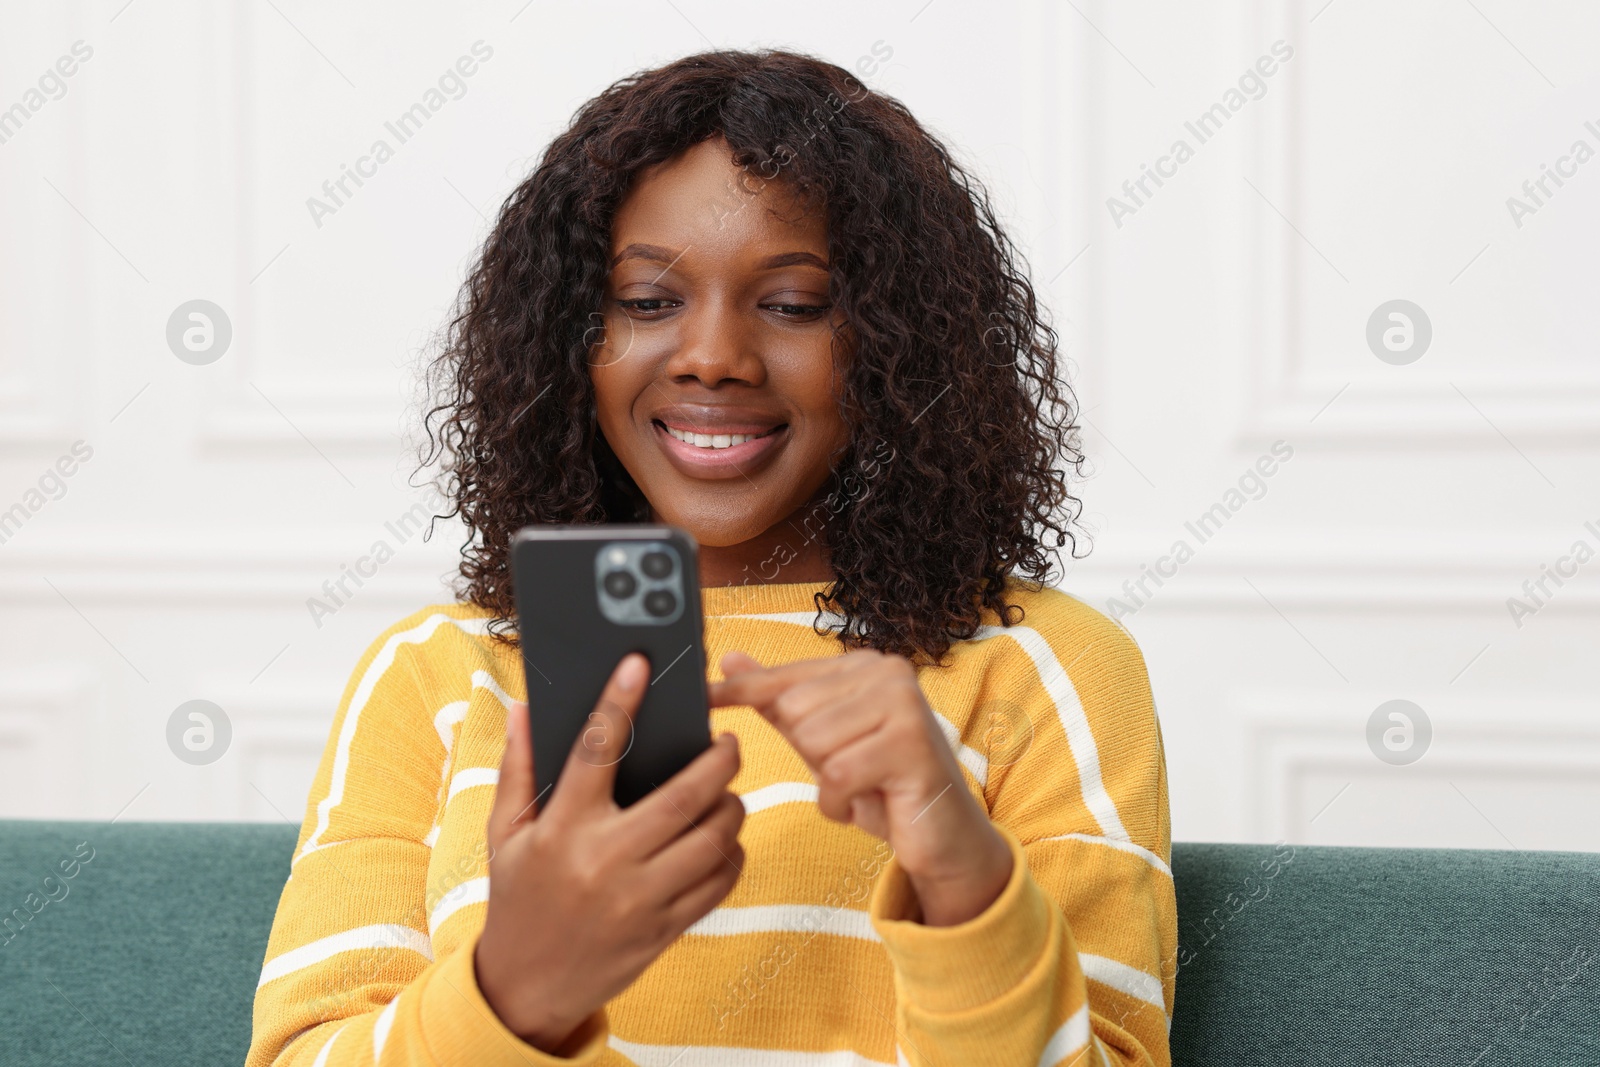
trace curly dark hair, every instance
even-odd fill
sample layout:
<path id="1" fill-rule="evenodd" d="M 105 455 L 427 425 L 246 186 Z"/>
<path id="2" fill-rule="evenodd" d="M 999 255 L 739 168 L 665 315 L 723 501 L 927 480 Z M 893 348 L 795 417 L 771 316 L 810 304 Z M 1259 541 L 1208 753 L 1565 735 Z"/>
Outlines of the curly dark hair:
<path id="1" fill-rule="evenodd" d="M 598 430 L 587 358 L 607 279 L 611 221 L 637 173 L 720 134 L 747 175 L 782 181 L 826 210 L 831 300 L 844 322 L 833 343 L 849 345 L 848 370 L 839 402 L 851 439 L 834 464 L 834 486 L 852 478 L 858 489 L 831 494 L 825 541 L 837 579 L 815 597 L 817 608 L 844 616 L 841 641 L 938 664 L 954 641 L 973 637 L 987 607 L 1007 626 L 1020 621 L 1023 609 L 1004 600 L 1008 580 L 1046 583 L 1065 544 L 1077 555 L 1080 503 L 1069 490 L 1064 468 L 1081 474 L 1076 398 L 1057 372 L 1057 339 L 1036 299 L 1020 254 L 1002 231 L 987 193 L 899 101 L 868 89 L 845 69 L 803 54 L 767 50 L 703 52 L 621 80 L 584 105 L 503 205 L 426 374 L 431 393 L 422 466 L 442 463 L 434 483 L 468 528 L 455 592 L 497 616 L 496 636 L 514 642 L 509 539 L 524 524 L 645 522 L 649 506 Z"/>

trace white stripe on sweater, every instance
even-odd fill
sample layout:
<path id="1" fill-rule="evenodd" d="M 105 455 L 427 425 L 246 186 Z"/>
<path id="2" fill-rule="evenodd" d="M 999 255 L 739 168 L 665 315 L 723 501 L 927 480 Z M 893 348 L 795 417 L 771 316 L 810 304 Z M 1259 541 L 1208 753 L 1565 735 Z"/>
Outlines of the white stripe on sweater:
<path id="1" fill-rule="evenodd" d="M 265 963 L 257 987 L 319 963 L 341 952 L 376 949 L 397 949 L 417 952 L 431 961 L 432 956 L 430 937 L 420 931 L 399 924 L 375 924 L 334 934 L 281 954 Z"/>
<path id="2" fill-rule="evenodd" d="M 332 810 L 342 801 L 351 758 L 351 749 L 362 712 L 379 682 L 392 664 L 401 645 L 425 643 L 442 624 L 454 625 L 465 633 L 480 636 L 488 632 L 489 618 L 456 619 L 442 614 L 433 614 L 411 629 L 391 635 L 369 665 L 350 700 L 337 742 L 328 793 L 317 805 L 318 817 L 316 827 L 292 862 L 292 866 L 320 847 L 320 839 L 328 828 Z"/>
<path id="3" fill-rule="evenodd" d="M 1165 1015 L 1166 1008 L 1162 984 L 1160 978 L 1112 958 L 1081 952 L 1077 956 L 1086 978 L 1152 1005 Z"/>
<path id="4" fill-rule="evenodd" d="M 958 728 L 940 712 L 933 710 L 935 721 L 958 760 L 973 776 L 981 790 L 986 787 L 989 767 L 987 757 L 962 742 Z"/>
<path id="5" fill-rule="evenodd" d="M 881 941 L 867 912 L 858 909 L 817 905 L 767 905 L 715 908 L 684 932 L 689 935 L 730 936 L 757 933 L 787 932 L 806 933 L 816 932 L 877 942 Z"/>
<path id="6" fill-rule="evenodd" d="M 441 766 L 441 786 L 450 779 L 453 760 L 453 745 L 455 734 L 455 727 L 464 721 L 470 707 L 470 699 L 447 704 L 435 715 L 433 723 L 444 750 L 444 756 Z M 437 821 L 423 839 L 423 844 L 432 849 L 435 845 L 441 830 L 441 826 Z M 440 804 L 440 811 L 436 813 L 436 819 L 442 819 L 443 812 Z"/>
<path id="7" fill-rule="evenodd" d="M 472 904 L 487 902 L 489 894 L 489 878 L 485 875 L 461 883 L 443 894 L 428 918 L 430 933 L 435 935 L 444 922 L 457 912 Z"/>
<path id="8" fill-rule="evenodd" d="M 333 1046 L 349 1024 L 336 1030 L 319 1052 L 313 1063 L 312 1067 L 325 1067 Z"/>
<path id="9" fill-rule="evenodd" d="M 868 913 L 857 909 L 832 907 L 824 905 L 762 905 L 758 906 L 715 908 L 685 932 L 690 935 L 723 936 L 781 932 L 816 932 L 876 942 L 881 941 Z M 1086 978 L 1152 1005 L 1165 1014 L 1164 992 L 1160 980 L 1153 975 L 1108 957 L 1081 952 L 1078 956 L 1079 964 Z"/>
<path id="10" fill-rule="evenodd" d="M 1084 1004 L 1064 1022 L 1051 1037 L 1038 1061 L 1039 1067 L 1053 1067 L 1068 1057 L 1080 1052 L 1091 1040 L 1091 1035 L 1088 1004 Z"/>
<path id="11" fill-rule="evenodd" d="M 375 1022 L 373 1032 L 373 1059 L 375 1064 L 380 1061 L 382 1051 L 393 1023 L 399 1000 L 398 994 L 386 1007 Z"/>
<path id="12" fill-rule="evenodd" d="M 452 782 L 445 804 L 462 789 L 481 784 L 492 784 L 497 782 L 498 769 L 489 769 L 493 777 L 487 781 L 461 781 L 461 775 L 452 779 L 454 728 L 464 721 L 470 708 L 470 700 L 449 703 L 435 715 L 434 725 L 445 751 L 441 769 L 442 781 Z M 500 701 L 509 713 L 512 699 L 489 672 L 477 669 L 471 676 L 471 689 L 485 688 Z M 430 849 L 435 846 L 442 827 L 436 823 L 422 841 Z M 442 805 L 437 817 L 443 819 Z"/>
<path id="13" fill-rule="evenodd" d="M 1021 626 L 1002 627 L 984 626 L 977 631 L 973 640 L 1007 637 L 1016 642 L 1032 659 L 1042 684 L 1051 697 L 1077 767 L 1084 802 L 1099 824 L 1105 837 L 1120 840 L 1132 840 L 1121 821 L 1114 802 L 1105 788 L 1098 757 L 1098 750 L 1084 710 L 1072 682 L 1046 639 L 1034 629 Z"/>
<path id="14" fill-rule="evenodd" d="M 498 782 L 498 768 L 490 767 L 475 767 L 461 769 L 452 778 L 448 794 L 447 803 L 452 800 L 460 793 L 468 789 L 483 786 L 495 786 Z"/>
<path id="15" fill-rule="evenodd" d="M 779 782 L 739 795 L 747 816 L 786 803 L 814 803 L 818 800 L 819 792 L 818 786 L 812 783 L 792 782 Z"/>
<path id="16" fill-rule="evenodd" d="M 629 1058 L 641 1067 L 891 1067 L 881 1061 L 868 1059 L 850 1050 L 822 1052 L 787 1051 L 749 1048 L 706 1046 L 674 1046 L 634 1043 L 613 1035 L 609 1039 L 609 1046 Z"/>
<path id="17" fill-rule="evenodd" d="M 481 670 L 475 670 L 471 677 L 471 684 L 473 688 L 482 688 L 486 689 L 499 700 L 508 712 L 514 700 L 500 685 L 495 677 L 487 671 Z"/>
<path id="18" fill-rule="evenodd" d="M 446 764 L 452 750 L 454 738 L 454 726 L 464 721 L 470 706 L 470 700 L 461 700 L 447 704 L 435 715 L 433 723 L 446 755 Z"/>
<path id="19" fill-rule="evenodd" d="M 1171 879 L 1172 875 L 1170 867 L 1159 855 L 1134 842 L 1078 833 L 1073 833 L 1037 839 L 1029 845 L 1055 841 L 1077 841 L 1109 847 L 1135 855 Z"/>

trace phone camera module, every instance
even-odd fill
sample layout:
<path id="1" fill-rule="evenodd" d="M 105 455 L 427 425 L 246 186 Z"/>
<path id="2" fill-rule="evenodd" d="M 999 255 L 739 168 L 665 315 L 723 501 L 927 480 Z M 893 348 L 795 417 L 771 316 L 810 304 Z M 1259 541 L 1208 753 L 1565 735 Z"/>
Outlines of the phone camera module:
<path id="1" fill-rule="evenodd" d="M 605 575 L 603 582 L 606 593 L 619 600 L 625 600 L 633 596 L 637 589 L 638 584 L 633 574 L 625 570 L 613 570 Z"/>
<path id="2" fill-rule="evenodd" d="M 659 589 L 650 591 L 644 598 L 644 609 L 651 615 L 658 618 L 662 618 L 673 614 L 678 605 L 677 597 L 670 590 Z"/>
<path id="3" fill-rule="evenodd" d="M 665 541 L 618 541 L 602 546 L 595 558 L 595 577 L 598 606 L 602 614 L 613 623 L 624 626 L 668 626 L 681 617 L 688 603 L 683 562 L 676 547 Z"/>

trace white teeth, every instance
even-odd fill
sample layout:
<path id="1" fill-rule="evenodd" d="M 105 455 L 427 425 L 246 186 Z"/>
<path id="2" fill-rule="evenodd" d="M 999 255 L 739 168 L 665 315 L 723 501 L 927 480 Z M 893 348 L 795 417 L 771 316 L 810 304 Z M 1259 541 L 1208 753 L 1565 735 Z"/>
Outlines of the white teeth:
<path id="1" fill-rule="evenodd" d="M 667 432 L 675 438 L 700 448 L 721 449 L 745 443 L 762 435 L 756 434 L 697 434 L 668 427 Z"/>

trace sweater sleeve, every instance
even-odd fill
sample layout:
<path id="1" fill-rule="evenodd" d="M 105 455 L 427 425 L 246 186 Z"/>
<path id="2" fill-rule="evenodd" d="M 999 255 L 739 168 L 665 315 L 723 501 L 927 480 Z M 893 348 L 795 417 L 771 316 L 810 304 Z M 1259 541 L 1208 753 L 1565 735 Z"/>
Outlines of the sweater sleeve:
<path id="1" fill-rule="evenodd" d="M 1174 993 L 1177 928 L 1163 751 L 1145 666 L 1131 638 L 1115 624 L 1080 604 L 1069 625 L 1006 628 L 990 639 L 1011 642 L 962 739 L 985 758 L 984 800 L 1014 859 L 1011 879 L 989 909 L 964 924 L 940 928 L 921 926 L 909 878 L 892 859 L 876 886 L 868 908 L 895 970 L 899 1054 L 914 1067 L 983 1063 L 1170 1066 L 1168 1031 Z"/>
<path id="2" fill-rule="evenodd" d="M 330 1067 L 386 1065 L 469 1067 L 594 1064 L 606 1053 L 607 1025 L 603 1009 L 584 1024 L 569 1058 L 551 1056 L 525 1043 L 505 1027 L 483 998 L 475 978 L 476 935 L 435 959 L 427 910 L 455 886 L 428 887 L 431 840 L 447 754 L 419 680 L 423 647 L 438 656 L 466 637 L 447 613 L 412 617 L 381 636 L 364 654 L 346 689 L 312 787 L 291 868 L 275 915 L 254 1004 L 253 1037 L 245 1067 Z"/>

